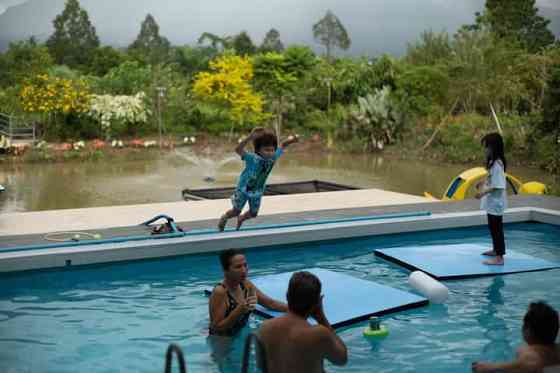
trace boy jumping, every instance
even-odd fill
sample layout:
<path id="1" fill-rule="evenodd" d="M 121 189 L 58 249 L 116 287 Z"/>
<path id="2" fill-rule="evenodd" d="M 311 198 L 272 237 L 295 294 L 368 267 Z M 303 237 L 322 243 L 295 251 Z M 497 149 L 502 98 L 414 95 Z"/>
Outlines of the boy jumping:
<path id="1" fill-rule="evenodd" d="M 244 221 L 257 216 L 259 209 L 262 196 L 266 186 L 266 180 L 272 169 L 277 159 L 283 154 L 283 150 L 289 145 L 298 141 L 297 136 L 291 136 L 278 146 L 278 140 L 275 134 L 258 127 L 253 129 L 249 136 L 248 136 L 239 143 L 235 150 L 245 163 L 245 168 L 241 174 L 235 191 L 231 198 L 233 207 L 222 215 L 218 224 L 218 230 L 224 231 L 228 219 L 238 216 L 236 229 L 239 230 Z M 245 151 L 245 146 L 252 140 L 254 147 L 254 153 Z M 242 214 L 243 207 L 249 201 L 249 210 Z"/>

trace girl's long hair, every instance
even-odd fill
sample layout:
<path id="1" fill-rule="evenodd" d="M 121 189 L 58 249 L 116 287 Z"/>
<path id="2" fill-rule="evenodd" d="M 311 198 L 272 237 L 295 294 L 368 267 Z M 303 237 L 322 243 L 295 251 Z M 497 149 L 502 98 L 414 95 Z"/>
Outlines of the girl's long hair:
<path id="1" fill-rule="evenodd" d="M 498 133 L 490 133 L 483 137 L 481 141 L 482 145 L 490 149 L 489 154 L 487 154 L 486 162 L 485 167 L 489 170 L 498 159 L 502 161 L 504 168 L 504 173 L 507 167 L 507 163 L 504 152 L 504 144 L 502 136 Z"/>

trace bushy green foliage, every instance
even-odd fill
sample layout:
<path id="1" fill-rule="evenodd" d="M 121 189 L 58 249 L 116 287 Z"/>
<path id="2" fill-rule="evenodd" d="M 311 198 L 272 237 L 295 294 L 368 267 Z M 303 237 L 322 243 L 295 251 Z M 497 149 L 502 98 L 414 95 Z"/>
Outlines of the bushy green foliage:
<path id="1" fill-rule="evenodd" d="M 126 61 L 127 57 L 126 54 L 109 46 L 103 46 L 96 49 L 92 51 L 92 57 L 87 67 L 87 73 L 90 74 L 101 77 L 105 75 L 112 69 L 117 67 L 121 64 Z"/>
<path id="2" fill-rule="evenodd" d="M 484 151 L 480 142 L 483 136 L 488 133 L 498 131 L 497 125 L 491 116 L 485 116 L 477 114 L 466 114 L 455 117 L 444 125 L 441 129 L 440 135 L 433 146 L 444 155 L 444 158 L 455 162 L 470 162 L 475 161 L 482 162 L 484 158 Z M 527 148 L 527 136 L 530 125 L 527 118 L 515 115 L 512 116 L 501 116 L 500 120 L 506 153 L 510 156 L 514 155 L 517 149 Z"/>
<path id="3" fill-rule="evenodd" d="M 32 38 L 26 41 L 11 43 L 8 49 L 0 58 L 0 87 L 9 87 L 21 83 L 24 79 L 44 73 L 47 69 L 53 65 L 53 60 L 47 48 L 43 45 L 37 44 L 35 40 Z"/>
<path id="4" fill-rule="evenodd" d="M 97 89 L 98 91 L 116 95 L 133 95 L 141 91 L 148 91 L 152 81 L 152 76 L 153 74 L 151 66 L 144 66 L 136 61 L 127 61 L 112 69 L 101 79 L 97 83 Z"/>
<path id="5" fill-rule="evenodd" d="M 437 112 L 441 112 L 443 107 L 447 107 L 447 102 L 449 99 L 448 89 L 449 91 L 450 80 L 445 67 L 440 65 L 433 65 L 431 66 L 408 66 L 401 75 L 399 75 L 396 81 L 397 89 L 395 93 L 410 114 L 424 116 L 428 116 Z"/>
<path id="6" fill-rule="evenodd" d="M 446 32 L 436 33 L 431 30 L 426 31 L 422 32 L 419 40 L 413 43 L 409 43 L 407 47 L 406 61 L 415 65 L 432 65 L 444 63 L 452 56 L 452 42 L 449 36 Z"/>
<path id="7" fill-rule="evenodd" d="M 183 46 L 174 48 L 173 57 L 173 62 L 177 64 L 180 71 L 186 76 L 192 79 L 200 71 L 208 70 L 209 64 L 210 61 L 217 56 L 218 52 L 217 48 L 201 46 L 197 47 Z"/>
<path id="8" fill-rule="evenodd" d="M 382 150 L 386 144 L 394 143 L 397 137 L 403 129 L 404 123 L 404 115 L 400 110 L 395 100 L 391 95 L 391 89 L 388 87 L 384 87 L 374 93 L 358 99 L 358 107 L 351 114 L 351 130 L 353 135 L 361 139 L 365 149 L 372 150 Z"/>

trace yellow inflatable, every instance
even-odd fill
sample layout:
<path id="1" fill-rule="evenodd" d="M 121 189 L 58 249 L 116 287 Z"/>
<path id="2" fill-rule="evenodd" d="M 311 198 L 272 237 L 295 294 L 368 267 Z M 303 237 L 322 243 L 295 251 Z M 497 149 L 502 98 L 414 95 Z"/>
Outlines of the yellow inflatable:
<path id="1" fill-rule="evenodd" d="M 442 201 L 459 200 L 464 200 L 469 189 L 474 186 L 487 175 L 487 170 L 482 167 L 476 167 L 465 171 L 452 180 L 441 199 Z M 547 194 L 546 185 L 538 182 L 533 182 L 523 183 L 517 178 L 507 173 L 506 174 L 506 179 L 509 187 L 510 187 L 514 194 Z M 424 194 L 426 198 L 438 199 L 426 191 Z"/>

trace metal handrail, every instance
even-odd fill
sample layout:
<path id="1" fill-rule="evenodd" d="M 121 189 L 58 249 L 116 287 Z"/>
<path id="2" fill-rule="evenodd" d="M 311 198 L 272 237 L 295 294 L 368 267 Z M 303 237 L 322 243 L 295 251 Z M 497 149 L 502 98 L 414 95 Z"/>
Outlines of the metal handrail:
<path id="1" fill-rule="evenodd" d="M 251 345 L 254 340 L 255 343 L 256 350 L 257 356 L 257 363 L 262 373 L 268 373 L 268 369 L 266 356 L 267 356 L 265 347 L 258 335 L 253 332 L 246 337 L 245 343 L 242 362 L 241 373 L 247 373 L 249 368 L 249 363 L 250 351 Z"/>
<path id="2" fill-rule="evenodd" d="M 171 373 L 172 364 L 173 360 L 173 351 L 177 356 L 179 365 L 179 369 L 180 373 L 187 373 L 186 364 L 183 353 L 181 349 L 177 344 L 171 343 L 168 347 L 166 354 L 165 369 L 165 373 Z"/>
<path id="3" fill-rule="evenodd" d="M 34 143 L 36 140 L 36 129 L 35 125 L 30 126 L 18 127 L 13 125 L 14 120 L 15 122 L 16 117 L 0 113 L 0 134 L 9 138 L 10 140 L 15 139 L 32 139 Z"/>

